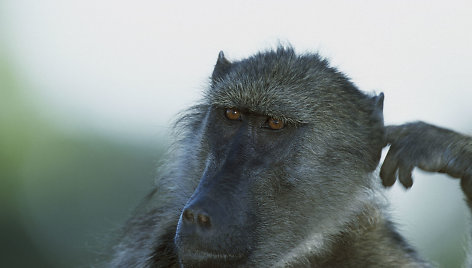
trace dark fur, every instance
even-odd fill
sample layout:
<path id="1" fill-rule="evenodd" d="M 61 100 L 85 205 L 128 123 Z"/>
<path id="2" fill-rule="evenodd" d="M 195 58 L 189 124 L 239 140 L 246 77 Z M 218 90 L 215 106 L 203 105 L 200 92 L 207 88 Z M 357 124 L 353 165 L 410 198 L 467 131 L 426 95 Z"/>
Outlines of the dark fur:
<path id="1" fill-rule="evenodd" d="M 383 94 L 372 96 L 362 93 L 343 75 L 316 54 L 296 55 L 293 49 L 280 47 L 276 50 L 264 52 L 240 61 L 230 62 L 220 53 L 210 84 L 201 103 L 187 111 L 176 125 L 177 142 L 169 153 L 169 161 L 164 165 L 155 190 L 145 205 L 129 223 L 127 229 L 111 263 L 112 267 L 175 267 L 179 266 L 202 267 L 402 267 L 422 267 L 427 266 L 404 241 L 392 225 L 387 214 L 375 172 L 385 140 L 382 110 L 383 106 Z M 284 121 L 287 127 L 279 131 L 266 130 L 262 124 L 268 116 Z M 224 117 L 224 108 L 234 108 L 243 112 L 242 120 L 233 122 Z M 208 215 L 211 219 L 211 227 L 196 223 L 196 215 Z M 193 212 L 185 217 L 181 216 L 183 209 Z"/>

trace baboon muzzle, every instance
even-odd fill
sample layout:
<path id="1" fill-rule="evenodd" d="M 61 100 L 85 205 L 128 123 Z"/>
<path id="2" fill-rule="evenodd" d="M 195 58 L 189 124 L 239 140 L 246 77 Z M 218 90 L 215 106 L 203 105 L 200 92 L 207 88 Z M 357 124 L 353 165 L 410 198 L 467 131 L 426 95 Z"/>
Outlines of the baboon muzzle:
<path id="1" fill-rule="evenodd" d="M 247 167 L 258 163 L 253 159 L 246 158 L 248 148 L 238 141 L 242 139 L 236 138 L 227 154 L 226 160 L 218 172 L 213 172 L 207 167 L 196 189 L 183 209 L 177 228 L 176 241 L 180 256 L 184 258 L 194 258 L 197 253 L 212 258 L 238 258 L 243 256 L 247 250 L 250 240 L 247 229 L 254 225 L 248 213 L 250 209 L 250 200 L 248 195 L 250 178 L 246 176 Z"/>

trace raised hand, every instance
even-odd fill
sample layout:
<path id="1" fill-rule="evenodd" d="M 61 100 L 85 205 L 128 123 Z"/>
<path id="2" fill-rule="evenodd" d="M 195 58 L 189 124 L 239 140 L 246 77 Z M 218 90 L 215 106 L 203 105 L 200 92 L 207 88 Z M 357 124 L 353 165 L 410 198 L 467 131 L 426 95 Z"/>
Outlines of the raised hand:
<path id="1" fill-rule="evenodd" d="M 462 188 L 467 197 L 472 201 L 472 138 L 447 129 L 441 128 L 422 122 L 414 122 L 401 125 L 389 126 L 386 127 L 386 140 L 391 146 L 387 155 L 381 168 L 380 175 L 384 186 L 388 187 L 393 185 L 398 177 L 403 186 L 407 188 L 411 187 L 413 183 L 412 176 L 412 171 L 415 166 L 425 171 L 445 173 L 455 178 L 460 178 Z"/>

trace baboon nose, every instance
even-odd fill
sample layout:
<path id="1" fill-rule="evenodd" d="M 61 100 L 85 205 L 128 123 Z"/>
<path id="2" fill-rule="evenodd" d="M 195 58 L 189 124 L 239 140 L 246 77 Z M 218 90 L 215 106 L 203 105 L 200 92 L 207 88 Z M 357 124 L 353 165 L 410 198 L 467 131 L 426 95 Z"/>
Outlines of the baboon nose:
<path id="1" fill-rule="evenodd" d="M 194 222 L 194 213 L 189 209 L 185 209 L 182 216 L 185 221 L 192 223 Z"/>
<path id="2" fill-rule="evenodd" d="M 210 216 L 205 213 L 201 211 L 197 211 L 191 208 L 186 208 L 183 212 L 182 217 L 185 222 L 192 224 L 197 224 L 198 226 L 207 228 L 211 227 L 211 220 Z"/>
<path id="3" fill-rule="evenodd" d="M 208 227 L 212 226 L 211 225 L 210 217 L 208 215 L 202 214 L 198 214 L 197 219 L 197 221 L 200 226 Z"/>

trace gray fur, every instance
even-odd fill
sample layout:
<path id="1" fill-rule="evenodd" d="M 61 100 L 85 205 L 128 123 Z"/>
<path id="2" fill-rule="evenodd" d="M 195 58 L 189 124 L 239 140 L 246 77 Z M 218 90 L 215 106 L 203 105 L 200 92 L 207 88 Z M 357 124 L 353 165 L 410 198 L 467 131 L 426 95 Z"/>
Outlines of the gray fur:
<path id="1" fill-rule="evenodd" d="M 173 146 L 156 182 L 156 187 L 143 206 L 130 221 L 121 241 L 116 247 L 111 267 L 158 267 L 199 266 L 198 261 L 188 259 L 193 249 L 187 244 L 200 243 L 189 239 L 185 231 L 189 224 L 180 216 L 184 208 L 189 209 L 193 203 L 211 194 L 212 201 L 229 212 L 228 217 L 234 217 L 233 225 L 221 226 L 219 233 L 200 232 L 209 235 L 208 240 L 218 243 L 217 250 L 205 250 L 209 260 L 203 260 L 201 266 L 228 267 L 240 266 L 245 267 L 428 267 L 404 241 L 390 222 L 379 181 L 375 173 L 385 141 L 382 111 L 384 95 L 370 96 L 363 93 L 344 75 L 332 67 L 317 54 L 296 55 L 292 48 L 280 47 L 273 51 L 262 52 L 243 60 L 231 62 L 220 52 L 209 86 L 201 103 L 188 110 L 176 123 L 176 142 Z M 268 116 L 284 121 L 287 127 L 278 132 L 271 132 L 256 124 Z M 237 108 L 244 116 L 241 122 L 230 122 L 222 115 L 225 108 Z M 238 256 L 237 262 L 229 261 L 232 256 Z M 220 196 L 221 200 L 214 200 L 215 196 Z"/>

